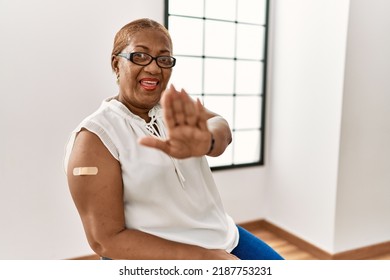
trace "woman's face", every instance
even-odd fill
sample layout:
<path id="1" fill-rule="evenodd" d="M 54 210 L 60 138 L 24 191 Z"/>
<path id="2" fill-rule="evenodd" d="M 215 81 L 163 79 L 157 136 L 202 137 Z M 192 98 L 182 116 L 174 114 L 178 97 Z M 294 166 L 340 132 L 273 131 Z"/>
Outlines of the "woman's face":
<path id="1" fill-rule="evenodd" d="M 159 102 L 162 93 L 166 88 L 172 72 L 172 68 L 167 69 L 159 67 L 154 59 L 148 66 L 142 66 L 135 64 L 123 57 L 116 56 L 114 59 L 114 68 L 119 78 L 119 100 L 123 103 L 134 113 L 147 120 L 149 110 L 155 106 Z M 144 52 L 154 57 L 159 56 L 170 56 L 172 49 L 170 41 L 162 31 L 152 30 L 145 30 L 135 33 L 131 38 L 127 47 L 121 53 Z"/>

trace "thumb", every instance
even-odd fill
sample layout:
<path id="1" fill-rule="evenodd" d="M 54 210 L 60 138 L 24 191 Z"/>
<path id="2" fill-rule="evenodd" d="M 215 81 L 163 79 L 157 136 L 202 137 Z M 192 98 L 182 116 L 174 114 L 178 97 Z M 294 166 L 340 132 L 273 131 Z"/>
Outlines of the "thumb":
<path id="1" fill-rule="evenodd" d="M 158 149 L 166 153 L 168 152 L 168 144 L 164 141 L 155 137 L 151 136 L 147 136 L 147 137 L 140 138 L 138 141 L 139 144 L 152 148 Z"/>

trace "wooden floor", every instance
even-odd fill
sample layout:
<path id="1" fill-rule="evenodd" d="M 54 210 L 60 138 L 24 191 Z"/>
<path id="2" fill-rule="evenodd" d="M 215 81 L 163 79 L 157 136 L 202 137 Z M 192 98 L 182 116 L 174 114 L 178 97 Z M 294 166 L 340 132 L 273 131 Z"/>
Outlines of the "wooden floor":
<path id="1" fill-rule="evenodd" d="M 269 231 L 264 229 L 260 229 L 256 230 L 251 230 L 252 233 L 257 236 L 269 245 L 283 257 L 287 260 L 314 260 L 319 259 L 301 249 L 285 240 L 281 238 Z"/>
<path id="2" fill-rule="evenodd" d="M 281 255 L 281 256 L 287 260 L 319 260 L 315 256 L 298 247 L 268 230 L 255 228 L 251 227 L 253 228 L 247 229 L 252 233 L 257 236 L 269 245 Z M 390 253 L 379 255 L 374 257 L 365 259 L 368 260 L 390 260 Z M 96 260 L 100 258 L 94 254 L 90 256 L 82 257 L 76 259 L 87 260 Z"/>
<path id="3" fill-rule="evenodd" d="M 257 236 L 269 245 L 287 260 L 318 260 L 318 258 L 292 244 L 269 231 L 264 229 L 252 229 L 251 232 Z M 390 253 L 386 254 L 380 255 L 366 259 L 369 260 L 390 260 Z"/>

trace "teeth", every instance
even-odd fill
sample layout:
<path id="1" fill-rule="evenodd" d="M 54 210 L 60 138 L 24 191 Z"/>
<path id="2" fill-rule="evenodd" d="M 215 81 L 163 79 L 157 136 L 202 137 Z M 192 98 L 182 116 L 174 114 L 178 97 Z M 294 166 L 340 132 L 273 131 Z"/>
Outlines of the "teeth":
<path id="1" fill-rule="evenodd" d="M 149 85 L 153 85 L 151 86 L 156 85 L 157 85 L 157 81 L 142 81 L 142 84 Z"/>

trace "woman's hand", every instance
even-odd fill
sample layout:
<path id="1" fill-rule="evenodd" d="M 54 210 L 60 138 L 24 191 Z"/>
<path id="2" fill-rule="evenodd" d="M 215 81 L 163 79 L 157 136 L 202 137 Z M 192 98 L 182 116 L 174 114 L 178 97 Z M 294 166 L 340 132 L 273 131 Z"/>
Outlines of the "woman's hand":
<path id="1" fill-rule="evenodd" d="M 207 120 L 211 117 L 199 100 L 193 101 L 184 90 L 178 91 L 171 85 L 164 93 L 161 100 L 161 104 L 164 110 L 164 119 L 167 129 L 168 138 L 164 140 L 151 136 L 140 139 L 140 144 L 161 150 L 172 157 L 181 159 L 190 157 L 194 157 L 206 155 L 210 150 L 212 139 L 212 135 L 207 126 Z"/>

